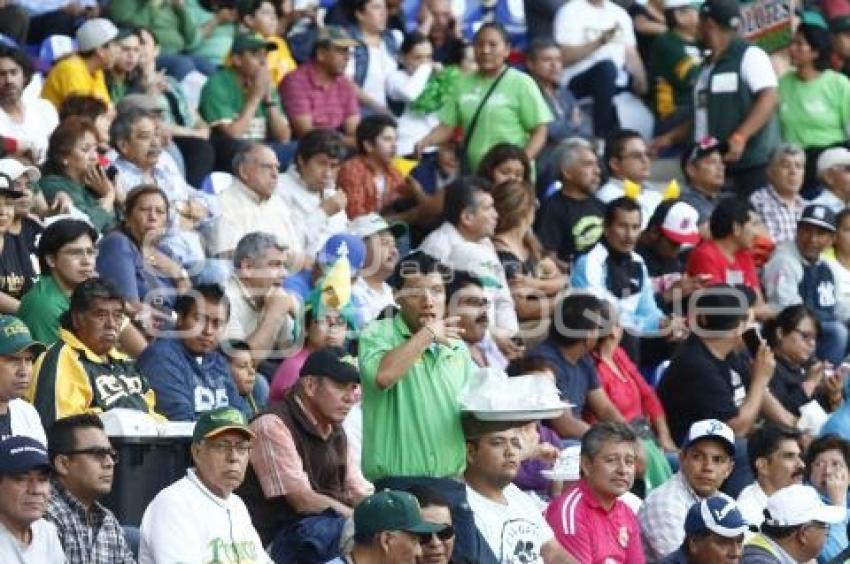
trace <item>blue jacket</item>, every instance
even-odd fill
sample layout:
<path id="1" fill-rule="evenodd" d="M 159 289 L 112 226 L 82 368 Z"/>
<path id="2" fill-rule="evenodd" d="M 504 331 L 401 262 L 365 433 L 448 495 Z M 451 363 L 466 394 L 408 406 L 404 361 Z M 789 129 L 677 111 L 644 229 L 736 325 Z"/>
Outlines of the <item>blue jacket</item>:
<path id="1" fill-rule="evenodd" d="M 355 64 L 355 70 L 353 80 L 358 86 L 362 87 L 365 81 L 369 62 L 369 53 L 368 48 L 363 41 L 363 35 L 358 26 L 356 24 L 348 26 L 348 30 L 351 35 L 359 43 L 354 47 L 353 56 Z M 382 39 L 390 55 L 394 57 L 398 54 L 400 46 L 395 36 L 391 30 L 385 30 L 382 34 Z"/>
<path id="2" fill-rule="evenodd" d="M 136 362 L 136 366 L 147 378 L 156 395 L 156 410 L 171 421 L 195 421 L 202 413 L 218 407 L 229 405 L 247 413 L 247 407 L 236 389 L 226 358 L 217 351 L 204 355 L 199 362 L 195 356 L 188 351 L 179 339 L 167 338 L 159 338 L 146 348 Z"/>

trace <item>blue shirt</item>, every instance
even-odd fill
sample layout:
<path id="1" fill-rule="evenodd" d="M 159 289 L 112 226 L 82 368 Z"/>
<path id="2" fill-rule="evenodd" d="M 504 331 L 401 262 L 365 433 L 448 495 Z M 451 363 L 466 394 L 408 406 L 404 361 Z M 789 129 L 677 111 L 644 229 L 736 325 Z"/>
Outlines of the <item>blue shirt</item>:
<path id="1" fill-rule="evenodd" d="M 159 276 L 145 264 L 141 251 L 135 243 L 124 233 L 120 231 L 115 231 L 104 237 L 98 244 L 98 256 L 96 262 L 96 269 L 101 278 L 112 283 L 124 299 L 128 301 L 145 301 L 147 294 L 153 290 L 160 290 L 159 294 L 151 303 L 156 306 L 161 304 L 172 308 L 176 292 L 170 280 Z M 172 291 L 162 291 L 168 289 Z"/>
<path id="2" fill-rule="evenodd" d="M 156 410 L 172 421 L 194 421 L 204 412 L 220 407 L 229 405 L 247 413 L 247 407 L 244 400 L 239 394 L 230 372 L 226 358 L 217 351 L 198 357 L 192 354 L 179 339 L 157 339 L 143 351 L 136 363 L 137 368 L 145 375 L 156 394 Z"/>
<path id="3" fill-rule="evenodd" d="M 585 355 L 575 364 L 571 364 L 563 357 L 556 344 L 551 341 L 546 340 L 529 352 L 528 357 L 541 357 L 553 365 L 555 371 L 556 385 L 563 399 L 573 404 L 572 411 L 575 417 L 581 418 L 587 398 L 588 393 L 600 387 L 595 367 L 589 355 Z"/>
<path id="4" fill-rule="evenodd" d="M 850 403 L 845 403 L 843 406 L 831 414 L 821 429 L 820 436 L 831 434 L 836 434 L 845 440 L 850 440 Z"/>

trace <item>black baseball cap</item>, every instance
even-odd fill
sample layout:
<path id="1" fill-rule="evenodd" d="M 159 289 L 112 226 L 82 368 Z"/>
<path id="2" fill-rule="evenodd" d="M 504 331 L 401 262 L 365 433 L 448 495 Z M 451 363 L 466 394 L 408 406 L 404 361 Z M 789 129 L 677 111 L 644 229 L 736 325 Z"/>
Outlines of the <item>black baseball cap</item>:
<path id="1" fill-rule="evenodd" d="M 805 207 L 798 223 L 807 223 L 832 232 L 836 232 L 836 216 L 832 209 L 824 205 L 817 204 L 813 204 Z"/>
<path id="2" fill-rule="evenodd" d="M 829 20 L 828 25 L 829 31 L 832 33 L 839 33 L 846 32 L 850 31 L 850 15 L 842 15 L 836 17 Z"/>
<path id="3" fill-rule="evenodd" d="M 741 25 L 740 5 L 738 0 L 707 0 L 700 6 L 700 14 L 701 16 L 710 18 L 722 26 L 728 28 L 737 28 Z"/>
<path id="4" fill-rule="evenodd" d="M 307 358 L 300 370 L 300 376 L 319 376 L 329 378 L 341 383 L 360 382 L 360 374 L 352 358 L 343 349 L 336 347 L 327 347 L 313 352 Z"/>

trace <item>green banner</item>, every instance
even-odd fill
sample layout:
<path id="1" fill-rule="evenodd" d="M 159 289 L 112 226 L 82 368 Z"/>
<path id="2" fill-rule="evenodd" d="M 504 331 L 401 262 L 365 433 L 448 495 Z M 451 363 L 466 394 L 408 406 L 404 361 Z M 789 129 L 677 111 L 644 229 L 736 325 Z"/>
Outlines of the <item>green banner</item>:
<path id="1" fill-rule="evenodd" d="M 790 0 L 758 0 L 751 2 L 742 3 L 741 8 L 742 23 L 740 29 L 743 36 L 761 47 L 770 53 L 780 50 L 788 46 L 792 37 L 791 26 L 791 19 L 792 15 L 791 4 Z"/>

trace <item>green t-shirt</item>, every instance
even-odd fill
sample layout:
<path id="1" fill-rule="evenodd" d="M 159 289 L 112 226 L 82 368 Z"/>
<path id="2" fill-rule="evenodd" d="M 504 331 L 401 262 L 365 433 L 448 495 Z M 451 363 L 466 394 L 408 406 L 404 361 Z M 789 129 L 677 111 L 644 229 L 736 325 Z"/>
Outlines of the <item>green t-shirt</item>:
<path id="1" fill-rule="evenodd" d="M 206 82 L 201 92 L 199 107 L 199 112 L 206 122 L 213 126 L 231 122 L 236 120 L 244 107 L 246 102 L 245 94 L 235 71 L 231 68 L 222 68 L 212 75 Z M 261 102 L 258 106 L 251 124 L 242 138 L 248 140 L 264 141 L 267 136 L 267 110 Z M 273 102 L 280 107 L 280 100 L 276 89 L 273 95 Z"/>
<path id="2" fill-rule="evenodd" d="M 33 287 L 23 296 L 17 315 L 28 327 L 33 338 L 49 347 L 59 340 L 59 318 L 69 307 L 69 298 L 65 295 L 52 276 L 48 274 L 43 274 Z"/>
<path id="3" fill-rule="evenodd" d="M 198 41 L 188 50 L 193 54 L 206 58 L 215 65 L 223 64 L 232 47 L 236 31 L 236 23 L 223 23 L 216 26 L 208 37 L 203 37 L 199 32 Z M 216 16 L 212 13 L 204 9 L 197 0 L 186 0 L 186 11 L 199 29 Z"/>
<path id="4" fill-rule="evenodd" d="M 459 396 L 472 375 L 474 365 L 463 341 L 453 341 L 451 346 L 433 345 L 423 353 L 406 374 L 391 388 L 380 390 L 375 383 L 378 367 L 386 353 L 410 340 L 411 334 L 400 313 L 392 318 L 374 321 L 364 328 L 359 341 L 359 362 L 363 392 L 362 399 L 363 421 L 362 467 L 364 475 L 370 480 L 391 476 L 451 477 L 461 475 L 465 467 L 465 442 L 460 419 Z"/>
<path id="5" fill-rule="evenodd" d="M 807 82 L 801 81 L 793 71 L 788 72 L 779 79 L 778 90 L 780 103 L 779 110 L 779 119 L 783 141 L 806 147 L 827 146 L 846 141 L 848 128 L 848 114 L 850 114 L 850 80 L 843 75 L 831 70 L 826 70 L 817 79 Z"/>
<path id="6" fill-rule="evenodd" d="M 61 191 L 67 193 L 76 209 L 86 214 L 97 231 L 103 232 L 116 223 L 115 213 L 106 211 L 100 204 L 99 200 L 95 193 L 86 187 L 79 184 L 67 177 L 54 174 L 50 174 L 41 178 L 38 184 L 44 194 L 48 204 L 52 205 L 55 197 Z"/>
<path id="7" fill-rule="evenodd" d="M 668 32 L 655 39 L 651 46 L 649 60 L 649 72 L 652 88 L 653 112 L 662 119 L 671 115 L 679 108 L 693 106 L 693 86 L 698 75 L 699 63 L 699 51 L 696 45 L 685 42 L 676 32 Z"/>
<path id="8" fill-rule="evenodd" d="M 479 116 L 466 153 L 470 170 L 476 170 L 480 161 L 489 149 L 495 145 L 504 141 L 524 148 L 534 127 L 552 120 L 551 112 L 534 80 L 529 76 L 514 69 L 509 69 L 487 101 Z M 495 78 L 484 77 L 477 73 L 470 73 L 459 76 L 455 83 L 453 91 L 438 114 L 440 122 L 451 127 L 461 126 L 466 129 Z"/>

